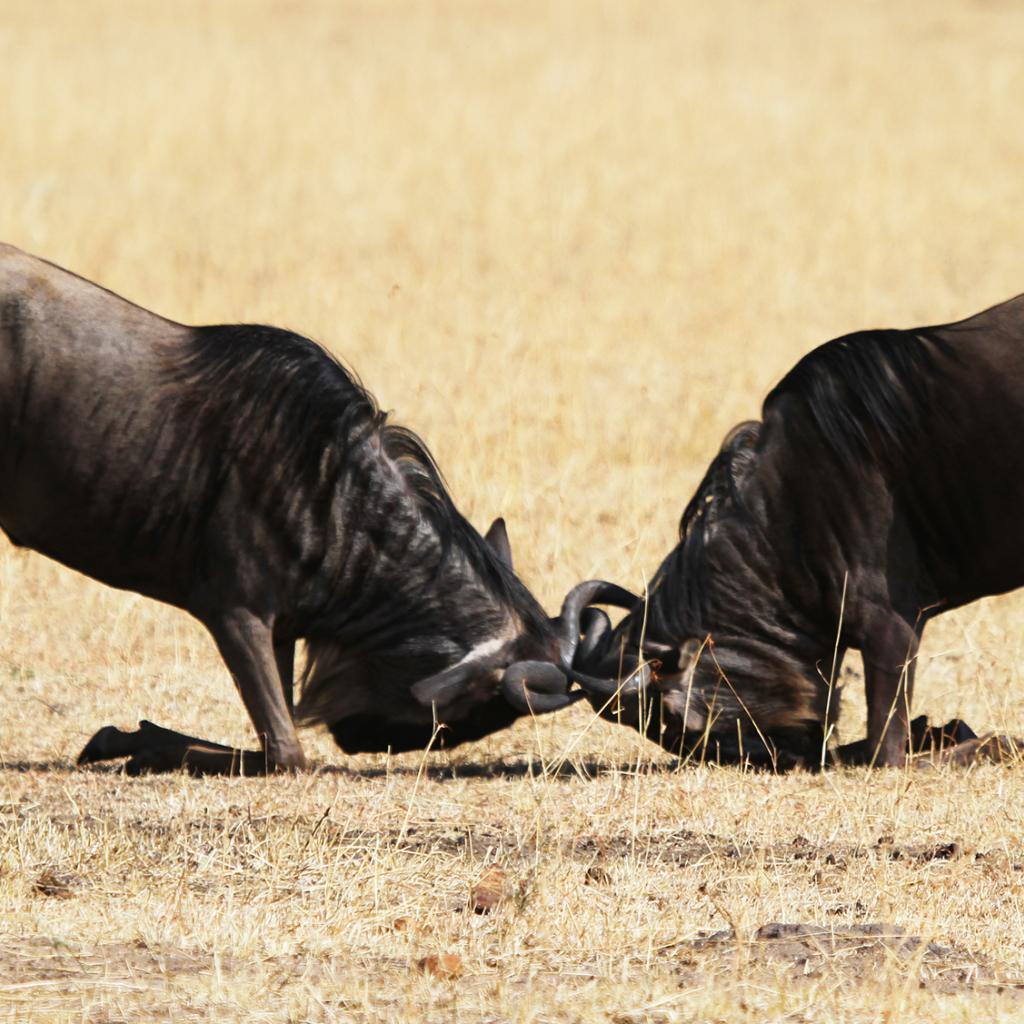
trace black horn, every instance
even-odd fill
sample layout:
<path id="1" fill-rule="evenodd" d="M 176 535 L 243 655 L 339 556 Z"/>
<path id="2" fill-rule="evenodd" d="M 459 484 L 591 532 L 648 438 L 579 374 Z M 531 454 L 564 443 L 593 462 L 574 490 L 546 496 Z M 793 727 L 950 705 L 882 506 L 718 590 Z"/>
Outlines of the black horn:
<path id="1" fill-rule="evenodd" d="M 584 691 L 568 692 L 569 683 L 565 674 L 555 664 L 539 661 L 524 661 L 511 664 L 502 675 L 501 690 L 506 699 L 515 707 L 525 713 L 540 714 L 559 710 L 572 704 L 586 695 Z"/>
<path id="2" fill-rule="evenodd" d="M 634 668 L 621 680 L 616 677 L 595 677 L 574 668 L 571 677 L 580 684 L 587 695 L 606 699 L 635 696 L 645 690 L 651 682 L 652 674 L 650 665 L 645 662 L 637 662 Z"/>
<path id="3" fill-rule="evenodd" d="M 594 604 L 604 604 L 633 611 L 642 602 L 641 598 L 618 585 L 599 580 L 590 580 L 577 585 L 566 596 L 556 626 L 561 635 L 562 649 L 562 664 L 566 674 L 579 683 L 588 695 L 608 699 L 613 697 L 635 695 L 647 686 L 652 676 L 648 665 L 635 663 L 626 678 L 620 681 L 617 676 L 593 676 L 583 671 L 576 665 L 578 652 L 588 663 L 600 646 L 607 641 L 610 631 L 610 621 L 604 613 L 590 607 Z M 585 612 L 588 620 L 582 630 L 586 634 L 581 647 L 580 636 Z"/>
<path id="4" fill-rule="evenodd" d="M 579 643 L 582 612 L 591 604 L 605 604 L 630 610 L 641 602 L 640 598 L 618 585 L 600 580 L 590 580 L 577 585 L 568 593 L 563 602 L 561 613 L 556 621 L 556 627 L 559 631 L 562 645 L 562 662 L 564 667 L 571 669 Z"/>
<path id="5" fill-rule="evenodd" d="M 597 656 L 606 647 L 612 631 L 611 619 L 603 610 L 593 607 L 587 607 L 582 611 L 580 623 L 580 631 L 582 635 L 576 655 L 581 664 L 592 664 Z"/>

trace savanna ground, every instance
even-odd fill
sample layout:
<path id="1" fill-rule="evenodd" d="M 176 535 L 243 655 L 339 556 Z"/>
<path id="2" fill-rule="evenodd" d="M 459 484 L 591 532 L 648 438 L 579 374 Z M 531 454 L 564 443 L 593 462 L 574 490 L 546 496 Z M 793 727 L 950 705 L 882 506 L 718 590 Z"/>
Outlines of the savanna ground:
<path id="1" fill-rule="evenodd" d="M 2 2 L 0 6 L 0 235 L 181 321 L 273 321 L 318 337 L 354 367 L 385 406 L 428 439 L 462 508 L 478 526 L 506 514 L 522 575 L 552 611 L 577 579 L 601 574 L 639 588 L 673 541 L 677 517 L 723 435 L 803 352 L 831 336 L 868 325 L 905 326 L 962 317 L 1024 289 L 1024 12 L 1011 3 L 542 3 Z M 1014 766 L 914 772 L 851 770 L 785 777 L 675 766 L 653 747 L 577 708 L 445 755 L 345 758 L 320 734 L 305 737 L 318 769 L 305 777 L 258 780 L 126 779 L 115 770 L 76 771 L 73 757 L 98 725 L 149 719 L 224 742 L 250 739 L 244 712 L 209 641 L 188 618 L 132 595 L 116 593 L 5 544 L 0 554 L 0 1019 L 15 1021 L 855 1021 L 1018 1020 L 1023 1013 L 1024 774 Z M 977 728 L 1024 729 L 1020 595 L 977 604 L 930 627 L 920 664 L 917 707 L 937 720 L 959 713 Z M 854 664 L 843 737 L 862 735 L 863 702 Z"/>

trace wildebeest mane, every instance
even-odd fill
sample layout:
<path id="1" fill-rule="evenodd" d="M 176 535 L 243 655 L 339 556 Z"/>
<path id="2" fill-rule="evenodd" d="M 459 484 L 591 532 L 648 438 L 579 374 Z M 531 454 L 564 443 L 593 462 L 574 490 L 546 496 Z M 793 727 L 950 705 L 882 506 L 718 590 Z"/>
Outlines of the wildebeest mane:
<path id="1" fill-rule="evenodd" d="M 880 330 L 861 332 L 837 338 L 806 355 L 767 396 L 763 410 L 765 420 L 785 406 L 785 421 L 794 434 L 789 441 L 825 449 L 844 464 L 867 460 L 896 472 L 927 428 L 927 417 L 935 413 L 930 390 L 943 371 L 939 364 L 952 365 L 956 358 L 949 345 L 934 329 L 914 331 Z M 743 534 L 746 553 L 759 550 L 770 564 L 773 546 L 763 537 L 763 528 L 745 504 L 743 480 L 758 456 L 761 423 L 744 423 L 735 428 L 726 438 L 680 518 L 679 542 L 652 582 L 648 629 L 654 639 L 701 635 L 712 623 L 732 620 L 732 610 L 744 609 L 739 619 L 760 621 L 754 609 L 771 595 L 755 592 L 761 581 L 737 561 L 730 541 L 711 543 L 723 519 Z M 765 621 L 762 625 L 769 631 L 784 625 Z"/>
<path id="2" fill-rule="evenodd" d="M 739 486 L 754 457 L 754 446 L 760 431 L 760 424 L 754 421 L 746 421 L 733 428 L 725 438 L 719 452 L 712 461 L 694 495 L 685 508 L 680 520 L 679 529 L 680 540 L 685 540 L 698 525 L 705 534 L 712 528 L 717 518 L 725 508 L 732 508 L 742 504 Z"/>
<path id="3" fill-rule="evenodd" d="M 447 493 L 436 464 L 425 445 L 407 429 L 390 425 L 371 394 L 337 358 L 312 340 L 287 330 L 261 325 L 242 324 L 195 328 L 189 357 L 176 362 L 170 374 L 181 390 L 175 397 L 182 412 L 225 463 L 243 458 L 275 502 L 283 496 L 277 491 L 307 485 L 309 481 L 331 476 L 346 455 L 374 439 L 379 439 L 381 453 L 393 457 L 416 492 L 427 491 L 433 501 Z"/>
<path id="4" fill-rule="evenodd" d="M 387 415 L 352 372 L 319 344 L 294 332 L 262 325 L 225 325 L 194 329 L 190 355 L 171 369 L 177 412 L 208 457 L 200 462 L 182 451 L 181 468 L 199 466 L 204 478 L 194 482 L 203 489 L 206 508 L 215 502 L 224 479 L 234 466 L 244 466 L 260 490 L 251 497 L 270 515 L 286 516 L 289 509 L 302 503 L 301 494 L 313 500 L 305 504 L 328 516 L 331 493 L 341 472 L 351 471 L 355 451 L 376 452 L 397 469 L 418 513 L 428 517 L 441 545 L 441 561 L 457 546 L 496 594 L 514 604 L 528 617 L 545 617 L 512 573 L 457 510 L 436 462 L 424 442 L 410 429 L 387 422 Z"/>
<path id="5" fill-rule="evenodd" d="M 369 394 L 333 356 L 311 340 L 280 328 L 244 324 L 195 328 L 190 351 L 184 359 L 177 358 L 169 370 L 178 409 L 208 451 L 219 452 L 221 464 L 241 460 L 270 492 L 267 497 L 280 500 L 279 490 L 323 475 L 324 454 L 351 450 L 384 425 L 384 417 Z M 217 466 L 219 478 L 229 466 Z"/>
<path id="6" fill-rule="evenodd" d="M 708 563 L 708 543 L 722 515 L 744 516 L 746 512 L 741 491 L 744 476 L 756 457 L 756 444 L 761 428 L 761 423 L 749 421 L 740 424 L 727 435 L 719 452 L 712 461 L 695 493 L 685 508 L 679 523 L 679 542 L 662 565 L 651 584 L 650 593 L 649 626 L 652 638 L 670 641 L 677 636 L 694 636 L 706 627 L 711 570 Z"/>
<path id="7" fill-rule="evenodd" d="M 469 559 L 473 568 L 505 603 L 515 608 L 522 618 L 542 631 L 549 629 L 547 616 L 512 571 L 456 508 L 441 472 L 428 448 L 415 432 L 400 425 L 387 423 L 382 418 L 379 433 L 384 452 L 399 468 L 406 484 L 417 499 L 422 509 L 432 518 L 442 545 L 444 558 L 450 548 L 457 546 Z"/>
<path id="8" fill-rule="evenodd" d="M 926 329 L 917 331 L 879 330 L 859 332 L 837 338 L 805 355 L 768 395 L 763 406 L 766 417 L 773 406 L 789 398 L 802 402 L 824 443 L 841 460 L 848 463 L 859 459 L 894 460 L 922 430 L 924 416 L 931 411 L 930 389 L 939 359 L 954 358 L 950 345 L 934 332 Z"/>

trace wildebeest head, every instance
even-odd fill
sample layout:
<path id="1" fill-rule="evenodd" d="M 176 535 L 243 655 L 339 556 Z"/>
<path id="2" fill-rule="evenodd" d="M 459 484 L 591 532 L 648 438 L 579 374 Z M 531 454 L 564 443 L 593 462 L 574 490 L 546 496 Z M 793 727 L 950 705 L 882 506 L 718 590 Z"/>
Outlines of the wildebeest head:
<path id="1" fill-rule="evenodd" d="M 582 690 L 570 692 L 581 611 L 592 600 L 621 600 L 621 589 L 610 584 L 582 584 L 566 598 L 560 616 L 549 617 L 512 570 L 511 551 L 503 519 L 498 519 L 483 537 L 455 512 L 443 491 L 433 492 L 444 505 L 441 521 L 446 534 L 442 554 L 428 573 L 411 559 L 398 586 L 392 577 L 387 602 L 372 601 L 373 609 L 390 608 L 389 621 L 353 631 L 358 640 L 340 645 L 333 631 L 323 642 L 311 641 L 300 721 L 325 723 L 346 752 L 422 749 L 432 742 L 447 748 L 491 734 L 527 714 L 543 714 L 564 708 L 586 695 Z M 412 551 L 418 543 L 405 541 Z"/>
<path id="2" fill-rule="evenodd" d="M 582 668 L 576 674 L 595 708 L 605 717 L 636 728 L 672 754 L 723 763 L 745 763 L 783 768 L 801 764 L 813 767 L 822 751 L 822 709 L 818 705 L 818 690 L 774 654 L 747 637 L 730 637 L 716 643 L 709 634 L 674 645 L 647 639 L 631 644 L 629 638 L 644 609 L 630 615 L 614 630 L 589 609 L 589 628 L 608 632 L 606 648 L 578 661 Z"/>
<path id="3" fill-rule="evenodd" d="M 540 624 L 534 616 L 531 624 L 524 616 L 514 634 L 488 639 L 473 647 L 455 663 L 413 685 L 412 693 L 422 705 L 450 709 L 462 702 L 471 701 L 497 689 L 504 701 L 519 714 L 540 714 L 561 709 L 586 695 L 583 689 L 570 693 L 570 681 L 577 673 L 573 666 L 579 641 L 581 616 L 591 602 L 622 602 L 633 597 L 616 585 L 599 581 L 589 581 L 574 588 L 566 597 L 559 615 Z M 509 571 L 513 563 L 504 521 L 498 518 L 484 538 Z"/>
<path id="4" fill-rule="evenodd" d="M 795 654 L 792 638 L 774 610 L 779 604 L 773 589 L 776 574 L 763 572 L 772 552 L 761 550 L 749 508 L 759 497 L 743 490 L 747 474 L 756 461 L 759 423 L 743 423 L 730 433 L 681 519 L 679 542 L 658 569 L 644 598 L 603 602 L 625 607 L 628 613 L 614 628 L 607 614 L 596 606 L 584 608 L 574 674 L 601 715 L 635 727 L 670 752 L 713 760 L 789 767 L 796 763 L 813 764 L 820 758 L 827 687 L 817 685 Z"/>

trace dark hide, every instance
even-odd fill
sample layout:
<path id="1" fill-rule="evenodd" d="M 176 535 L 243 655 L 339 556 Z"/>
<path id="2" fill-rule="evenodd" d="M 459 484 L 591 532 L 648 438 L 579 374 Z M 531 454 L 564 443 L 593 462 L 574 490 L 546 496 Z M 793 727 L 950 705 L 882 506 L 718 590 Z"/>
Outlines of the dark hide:
<path id="1" fill-rule="evenodd" d="M 1024 444 L 1024 295 L 962 322 L 930 328 L 862 332 L 831 341 L 805 356 L 766 398 L 761 421 L 743 424 L 730 433 L 682 517 L 679 542 L 653 577 L 646 609 L 639 603 L 614 630 L 592 617 L 594 641 L 583 640 L 577 664 L 584 673 L 627 671 L 636 665 L 643 639 L 644 656 L 661 663 L 646 698 L 609 705 L 594 694 L 591 701 L 673 751 L 774 765 L 821 763 L 827 731 L 839 713 L 839 693 L 833 686 L 846 650 L 858 649 L 863 655 L 868 706 L 867 744 L 857 758 L 886 766 L 902 763 L 908 750 L 909 711 L 919 639 L 930 617 L 980 598 L 1014 589 L 1024 583 Z"/>
<path id="2" fill-rule="evenodd" d="M 522 714 L 503 698 L 496 697 L 474 708 L 472 716 L 450 723 L 417 725 L 389 722 L 386 718 L 368 715 L 356 715 L 334 724 L 329 728 L 339 746 L 348 754 L 379 751 L 389 749 L 394 753 L 427 749 L 449 749 L 467 741 L 475 741 L 511 725 Z"/>
<path id="3" fill-rule="evenodd" d="M 208 627 L 238 687 L 263 747 L 259 754 L 242 754 L 151 726 L 132 736 L 102 729 L 82 754 L 85 761 L 134 753 L 133 769 L 189 766 L 195 771 L 258 771 L 304 764 L 292 716 L 292 666 L 296 640 L 306 640 L 308 655 L 297 720 L 327 724 L 348 750 L 425 747 L 439 719 L 447 745 L 477 738 L 532 709 L 531 667 L 560 657 L 554 625 L 513 573 L 503 523 L 492 528 L 493 549 L 458 513 L 426 448 L 409 430 L 387 424 L 368 393 L 319 345 L 287 331 L 261 326 L 189 327 L 163 319 L 51 264 L 0 245 L 0 525 L 14 542 L 34 549 L 96 579 L 186 609 Z M 416 699 L 413 684 L 457 666 L 459 686 L 437 687 L 447 700 Z M 558 681 L 543 673 L 537 707 L 547 710 L 569 699 L 551 692 Z M 502 671 L 514 662 L 527 667 L 506 680 Z"/>

